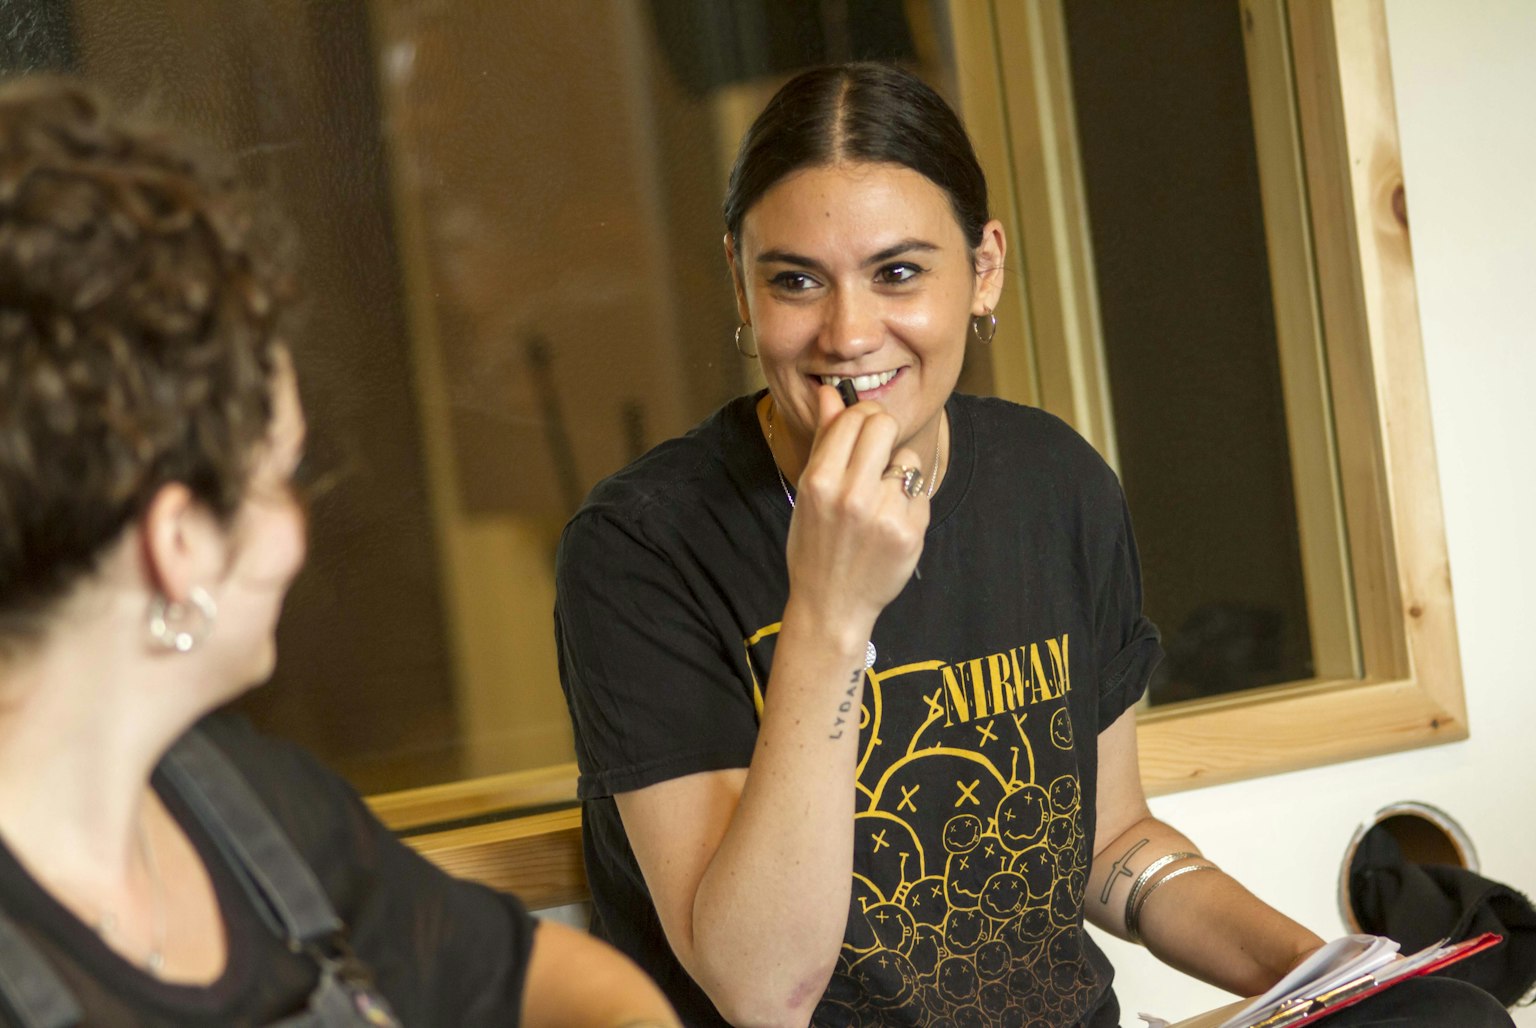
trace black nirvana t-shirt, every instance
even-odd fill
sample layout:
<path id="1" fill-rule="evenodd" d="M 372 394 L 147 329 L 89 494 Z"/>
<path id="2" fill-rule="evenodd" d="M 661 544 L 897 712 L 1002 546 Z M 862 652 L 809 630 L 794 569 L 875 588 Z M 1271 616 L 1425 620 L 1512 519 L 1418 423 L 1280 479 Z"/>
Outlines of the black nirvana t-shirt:
<path id="1" fill-rule="evenodd" d="M 1142 616 L 1139 569 L 1123 500 L 1112 472 L 1082 439 L 1050 414 L 996 400 L 957 396 L 950 400 L 951 464 L 938 491 L 917 576 L 879 618 L 860 711 L 853 897 L 838 967 L 813 1020 L 818 1025 L 891 1024 L 1051 1025 L 1117 1023 L 1108 963 L 1082 930 L 1082 906 L 1093 842 L 1098 734 L 1138 698 L 1160 653 L 1156 631 Z M 556 620 L 563 680 L 575 724 L 595 931 L 630 953 L 662 983 L 688 1024 L 724 1023 L 669 951 L 611 796 L 693 772 L 749 766 L 788 586 L 784 552 L 791 513 L 756 423 L 753 397 L 743 397 L 598 486 L 565 532 L 559 562 Z"/>

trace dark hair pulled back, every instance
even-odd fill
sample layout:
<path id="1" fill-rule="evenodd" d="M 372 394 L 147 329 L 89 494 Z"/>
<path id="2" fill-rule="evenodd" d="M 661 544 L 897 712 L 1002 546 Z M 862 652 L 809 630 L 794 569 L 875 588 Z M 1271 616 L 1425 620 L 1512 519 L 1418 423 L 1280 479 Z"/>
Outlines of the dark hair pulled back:
<path id="1" fill-rule="evenodd" d="M 944 191 L 970 248 L 980 246 L 984 224 L 989 220 L 986 181 L 967 134 L 957 115 L 934 90 L 909 72 L 885 63 L 857 62 L 814 69 L 798 75 L 777 92 L 745 134 L 729 177 L 723 212 L 728 231 L 739 247 L 742 219 L 762 195 L 782 179 L 799 170 L 847 161 L 898 164 L 920 173 Z"/>
<path id="2" fill-rule="evenodd" d="M 223 164 L 201 160 L 158 129 L 129 127 L 80 84 L 56 79 L 13 82 L 0 90 L 0 650 L 41 630 L 43 614 L 83 576 L 166 483 L 181 482 L 220 519 L 232 517 L 245 493 L 252 459 L 269 426 L 276 348 L 290 290 L 278 245 L 287 238 Z"/>

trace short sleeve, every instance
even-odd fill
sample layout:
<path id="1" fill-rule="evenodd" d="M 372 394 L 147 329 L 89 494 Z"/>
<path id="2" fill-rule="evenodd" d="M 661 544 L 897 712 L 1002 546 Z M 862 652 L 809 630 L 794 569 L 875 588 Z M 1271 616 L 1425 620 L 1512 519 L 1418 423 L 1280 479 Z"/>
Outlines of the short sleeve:
<path id="1" fill-rule="evenodd" d="M 1106 729 L 1144 694 L 1152 672 L 1163 657 L 1159 631 L 1142 612 L 1142 585 L 1139 558 L 1128 509 L 1121 488 L 1108 467 L 1103 468 L 1109 484 L 1100 506 L 1103 515 L 1097 552 L 1098 560 L 1095 589 L 1095 656 L 1100 673 L 1099 732 Z"/>
<path id="2" fill-rule="evenodd" d="M 755 742 L 757 721 L 739 626 L 730 621 L 722 589 L 710 591 L 709 571 L 701 565 L 692 576 L 632 523 L 605 514 L 582 513 L 565 528 L 557 560 L 556 630 L 560 676 L 572 717 L 580 776 L 578 788 L 581 799 L 617 794 L 695 772 L 748 767 Z"/>
<path id="3" fill-rule="evenodd" d="M 517 897 L 450 876 L 398 840 L 355 797 L 349 814 L 354 831 L 369 836 L 365 847 L 372 859 L 364 862 L 350 910 L 346 914 L 355 950 L 373 969 L 403 1024 L 472 1026 L 514 1024 L 520 1015 L 537 923 Z"/>

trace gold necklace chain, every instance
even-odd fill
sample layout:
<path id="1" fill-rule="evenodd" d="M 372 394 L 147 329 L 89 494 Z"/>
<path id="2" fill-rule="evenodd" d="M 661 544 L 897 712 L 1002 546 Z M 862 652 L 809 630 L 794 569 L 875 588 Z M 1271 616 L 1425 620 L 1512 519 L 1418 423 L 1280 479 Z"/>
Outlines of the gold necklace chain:
<path id="1" fill-rule="evenodd" d="M 782 488 L 791 510 L 795 509 L 795 499 L 778 464 L 773 444 L 773 416 L 776 405 L 771 400 L 766 419 L 766 433 L 771 459 Z M 932 470 L 932 474 L 928 479 L 926 496 L 931 498 L 935 489 L 939 471 L 940 449 L 942 438 L 942 421 L 936 436 Z"/>

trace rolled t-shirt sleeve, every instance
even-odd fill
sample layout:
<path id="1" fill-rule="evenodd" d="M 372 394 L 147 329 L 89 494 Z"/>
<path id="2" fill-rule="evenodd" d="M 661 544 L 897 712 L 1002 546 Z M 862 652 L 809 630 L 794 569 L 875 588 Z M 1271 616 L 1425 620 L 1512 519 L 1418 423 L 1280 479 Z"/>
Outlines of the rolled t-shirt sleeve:
<path id="1" fill-rule="evenodd" d="M 1122 491 L 1112 472 L 1105 466 L 1105 494 L 1098 508 L 1103 512 L 1095 550 L 1098 555 L 1095 606 L 1095 656 L 1098 664 L 1100 685 L 1099 732 L 1106 729 L 1145 693 L 1151 674 L 1163 656 L 1159 631 L 1142 612 L 1143 596 L 1140 563 L 1128 509 Z"/>
<path id="2" fill-rule="evenodd" d="M 710 601 L 667 554 L 644 537 L 640 525 L 605 513 L 585 512 L 568 524 L 557 557 L 555 624 L 561 680 L 573 721 L 580 774 L 579 795 L 584 799 L 621 793 L 694 772 L 747 767 L 756 736 L 756 715 L 749 686 L 743 685 L 745 657 L 730 650 L 742 648 L 719 600 Z"/>

